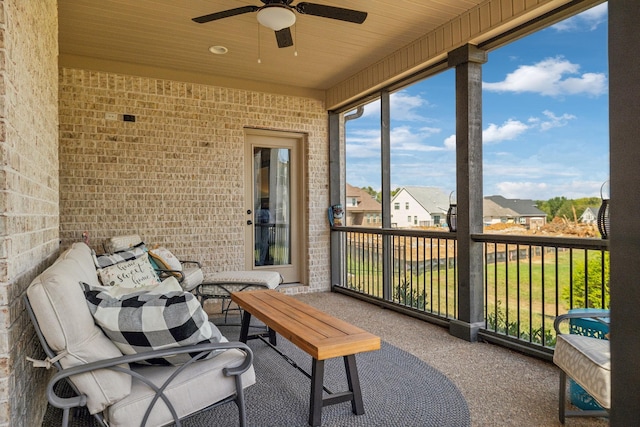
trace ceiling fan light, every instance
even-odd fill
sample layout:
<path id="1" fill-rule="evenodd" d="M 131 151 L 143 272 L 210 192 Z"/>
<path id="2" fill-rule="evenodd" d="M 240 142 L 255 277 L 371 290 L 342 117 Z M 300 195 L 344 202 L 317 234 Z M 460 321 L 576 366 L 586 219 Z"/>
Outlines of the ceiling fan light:
<path id="1" fill-rule="evenodd" d="M 258 11 L 257 19 L 260 24 L 269 28 L 275 31 L 278 31 L 291 26 L 295 23 L 296 17 L 292 10 L 284 6 L 274 4 L 265 6 Z"/>

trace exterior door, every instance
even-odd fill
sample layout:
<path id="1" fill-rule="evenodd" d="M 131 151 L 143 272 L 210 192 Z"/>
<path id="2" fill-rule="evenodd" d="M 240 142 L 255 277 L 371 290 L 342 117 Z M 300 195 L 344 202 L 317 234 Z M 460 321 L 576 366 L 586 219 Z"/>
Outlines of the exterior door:
<path id="1" fill-rule="evenodd" d="M 302 282 L 302 257 L 304 241 L 301 237 L 302 223 L 300 204 L 302 187 L 301 155 L 303 139 L 303 135 L 255 130 L 246 130 L 245 152 L 246 190 L 245 199 L 248 205 L 246 210 L 245 257 L 247 269 L 277 271 L 283 276 L 285 284 Z"/>

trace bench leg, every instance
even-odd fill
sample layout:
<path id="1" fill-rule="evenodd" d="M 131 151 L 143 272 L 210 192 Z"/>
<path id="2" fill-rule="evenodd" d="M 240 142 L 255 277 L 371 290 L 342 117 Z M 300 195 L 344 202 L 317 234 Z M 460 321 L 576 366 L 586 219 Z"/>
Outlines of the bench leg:
<path id="1" fill-rule="evenodd" d="M 324 361 L 325 360 L 316 360 L 314 357 L 312 364 L 311 387 L 309 423 L 310 426 L 321 426 L 322 418 L 323 396 Z"/>
<path id="2" fill-rule="evenodd" d="M 344 356 L 344 361 L 345 367 L 349 390 L 354 395 L 351 401 L 352 405 L 352 412 L 357 415 L 361 415 L 364 414 L 364 408 L 356 362 L 355 355 L 350 355 L 348 356 Z"/>
<path id="3" fill-rule="evenodd" d="M 277 344 L 276 332 L 272 329 L 269 326 L 268 328 L 268 332 L 269 342 L 274 346 L 278 345 Z"/>
<path id="4" fill-rule="evenodd" d="M 245 310 L 243 310 L 240 335 L 239 341 L 245 343 L 249 340 L 249 331 L 251 320 L 251 313 Z M 276 347 L 277 343 L 276 333 L 272 328 L 267 328 L 267 333 L 270 345 L 271 344 Z M 251 335 L 251 339 L 258 338 L 266 334 L 262 333 L 258 335 Z"/>
<path id="5" fill-rule="evenodd" d="M 355 355 L 343 356 L 348 386 L 348 391 L 337 393 L 330 393 L 327 398 L 323 398 L 324 360 L 319 360 L 313 359 L 312 365 L 310 406 L 309 421 L 309 426 L 320 426 L 322 421 L 322 407 L 342 402 L 351 401 L 352 412 L 357 415 L 364 415 L 364 407 L 357 368 Z"/>
<path id="6" fill-rule="evenodd" d="M 239 341 L 245 343 L 247 342 L 248 338 L 248 333 L 251 320 L 251 315 L 248 311 L 244 310 L 242 317 L 241 329 Z"/>

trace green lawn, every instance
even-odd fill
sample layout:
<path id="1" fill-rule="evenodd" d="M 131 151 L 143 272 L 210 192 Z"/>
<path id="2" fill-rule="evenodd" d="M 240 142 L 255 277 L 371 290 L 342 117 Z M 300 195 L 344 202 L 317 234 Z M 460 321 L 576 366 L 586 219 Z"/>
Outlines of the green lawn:
<path id="1" fill-rule="evenodd" d="M 554 345 L 553 322 L 554 318 L 570 309 L 568 294 L 572 279 L 574 284 L 573 307 L 584 307 L 584 288 L 584 272 L 585 256 L 583 250 L 573 250 L 573 254 L 566 250 L 536 256 L 510 260 L 487 264 L 485 279 L 486 314 L 489 328 L 525 340 L 541 343 L 544 335 L 544 345 Z M 420 274 L 410 271 L 395 272 L 392 283 L 393 301 L 412 307 L 446 317 L 456 317 L 455 270 L 450 268 L 431 271 Z M 348 259 L 349 282 L 348 286 L 370 295 L 382 298 L 382 276 L 380 263 L 363 259 Z M 600 288 L 601 278 L 600 266 L 602 261 L 600 253 L 594 251 L 588 255 L 598 268 L 595 272 L 589 267 L 589 287 Z"/>

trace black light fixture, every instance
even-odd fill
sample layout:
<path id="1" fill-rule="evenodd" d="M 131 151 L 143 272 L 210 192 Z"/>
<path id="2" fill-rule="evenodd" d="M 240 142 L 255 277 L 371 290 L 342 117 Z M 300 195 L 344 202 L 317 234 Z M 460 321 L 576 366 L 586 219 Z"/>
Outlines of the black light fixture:
<path id="1" fill-rule="evenodd" d="M 602 202 L 600 207 L 598 211 L 597 220 L 597 226 L 600 233 L 603 239 L 608 239 L 610 230 L 609 206 L 610 202 L 608 193 L 605 197 L 603 190 L 605 186 L 610 181 L 606 180 L 602 185 L 600 190 Z"/>
<path id="2" fill-rule="evenodd" d="M 449 196 L 449 207 L 447 213 L 447 224 L 450 232 L 457 232 L 457 204 L 455 198 L 453 198 L 455 191 L 452 191 Z"/>

